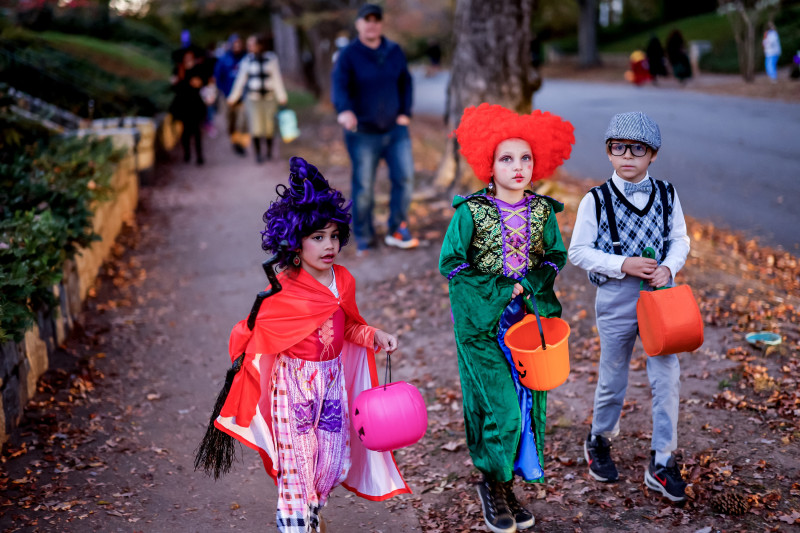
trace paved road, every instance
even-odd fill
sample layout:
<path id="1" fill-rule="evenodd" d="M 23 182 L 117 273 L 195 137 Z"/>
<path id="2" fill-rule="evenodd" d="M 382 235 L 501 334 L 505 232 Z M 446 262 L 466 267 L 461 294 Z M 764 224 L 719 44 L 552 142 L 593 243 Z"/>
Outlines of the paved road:
<path id="1" fill-rule="evenodd" d="M 690 216 L 740 231 L 768 245 L 779 245 L 796 253 L 800 251 L 800 212 L 797 205 L 800 193 L 800 105 L 774 101 L 713 95 L 678 89 L 647 87 L 638 88 L 630 85 L 554 80 L 546 80 L 541 91 L 535 95 L 535 107 L 553 112 L 571 121 L 576 129 L 576 146 L 564 169 L 576 175 L 600 180 L 610 174 L 610 167 L 604 152 L 602 136 L 613 113 L 642 109 L 659 123 L 663 139 L 662 153 L 652 167 L 652 175 L 670 180 L 676 185 L 685 211 Z M 415 113 L 442 114 L 447 73 L 432 78 L 416 77 Z"/>

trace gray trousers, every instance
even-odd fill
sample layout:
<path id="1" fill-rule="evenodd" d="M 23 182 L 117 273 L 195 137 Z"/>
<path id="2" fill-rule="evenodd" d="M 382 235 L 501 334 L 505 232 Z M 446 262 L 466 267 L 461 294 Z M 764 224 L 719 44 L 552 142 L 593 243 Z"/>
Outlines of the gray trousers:
<path id="1" fill-rule="evenodd" d="M 612 279 L 598 287 L 595 306 L 601 347 L 598 381 L 595 393 L 592 434 L 613 438 L 619 434 L 619 422 L 628 383 L 629 368 L 632 352 L 638 333 L 636 306 L 640 289 L 640 279 L 630 276 L 619 280 Z M 680 378 L 680 365 L 676 354 L 648 357 L 646 366 L 652 394 L 652 411 L 653 425 L 651 449 L 664 453 L 670 453 L 677 448 L 677 426 L 679 406 Z"/>

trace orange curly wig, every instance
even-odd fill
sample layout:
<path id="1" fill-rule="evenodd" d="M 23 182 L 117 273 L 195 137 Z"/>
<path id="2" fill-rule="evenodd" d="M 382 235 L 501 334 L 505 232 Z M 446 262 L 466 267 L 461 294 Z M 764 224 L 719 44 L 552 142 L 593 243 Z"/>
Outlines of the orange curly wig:
<path id="1" fill-rule="evenodd" d="M 572 124 L 551 113 L 534 110 L 530 115 L 520 115 L 499 105 L 484 103 L 476 107 L 472 106 L 465 109 L 459 127 L 454 131 L 460 146 L 460 151 L 481 181 L 490 183 L 494 159 L 494 152 L 498 144 L 506 139 L 517 138 L 525 140 L 531 147 L 534 163 L 532 181 L 548 178 L 570 156 L 571 148 L 575 141 Z"/>

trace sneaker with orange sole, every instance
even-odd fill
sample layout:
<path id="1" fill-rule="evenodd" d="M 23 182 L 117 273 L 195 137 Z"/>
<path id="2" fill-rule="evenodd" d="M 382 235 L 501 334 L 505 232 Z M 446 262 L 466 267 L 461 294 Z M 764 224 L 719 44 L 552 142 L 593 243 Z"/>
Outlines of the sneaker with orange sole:
<path id="1" fill-rule="evenodd" d="M 412 237 L 406 222 L 402 222 L 398 228 L 393 233 L 386 235 L 385 240 L 386 245 L 392 246 L 403 249 L 410 249 L 419 246 L 419 239 Z"/>

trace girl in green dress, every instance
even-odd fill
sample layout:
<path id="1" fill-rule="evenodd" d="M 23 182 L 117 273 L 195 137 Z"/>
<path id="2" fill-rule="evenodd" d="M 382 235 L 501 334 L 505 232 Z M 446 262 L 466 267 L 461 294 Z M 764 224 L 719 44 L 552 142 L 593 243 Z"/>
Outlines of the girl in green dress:
<path id="1" fill-rule="evenodd" d="M 448 278 L 462 392 L 467 442 L 473 463 L 485 476 L 477 487 L 487 527 L 495 533 L 509 533 L 534 526 L 534 516 L 517 501 L 513 491 L 513 475 L 517 475 L 527 482 L 543 482 L 543 447 L 547 393 L 523 388 L 503 338 L 506 330 L 525 316 L 525 300 L 533 294 L 542 317 L 561 316 L 561 307 L 552 286 L 567 257 L 555 216 L 564 205 L 550 198 L 533 193 L 528 186 L 534 181 L 549 177 L 569 156 L 574 139 L 572 125 L 559 117 L 539 111 L 524 116 L 497 105 L 484 104 L 466 109 L 456 133 L 462 154 L 486 188 L 468 196 L 457 196 L 453 203 L 455 212 L 442 245 L 439 271 Z"/>

